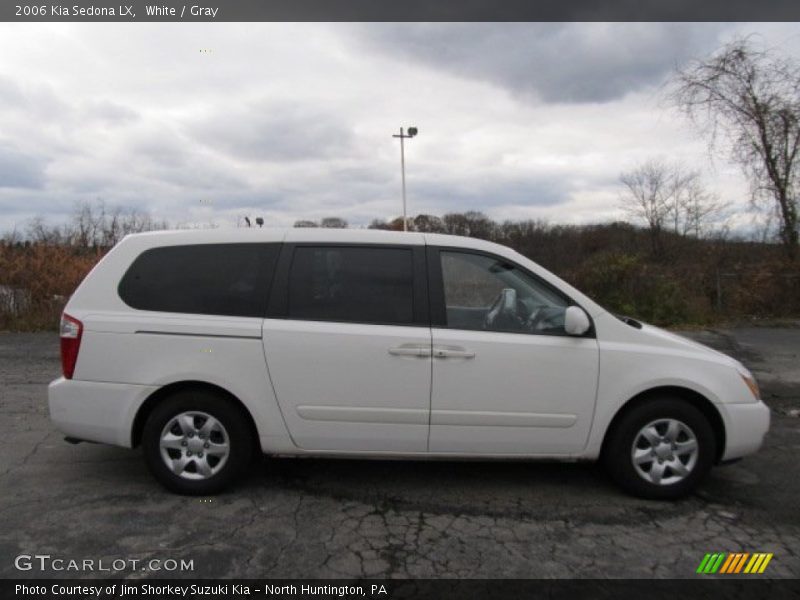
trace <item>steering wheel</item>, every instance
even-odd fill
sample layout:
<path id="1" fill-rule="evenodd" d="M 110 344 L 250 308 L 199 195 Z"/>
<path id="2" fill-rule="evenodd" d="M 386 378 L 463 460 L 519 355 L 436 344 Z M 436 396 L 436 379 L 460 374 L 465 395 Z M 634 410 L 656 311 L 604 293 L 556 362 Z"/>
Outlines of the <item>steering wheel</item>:
<path id="1" fill-rule="evenodd" d="M 517 295 L 516 290 L 512 288 L 504 288 L 493 301 L 485 316 L 483 328 L 487 330 L 495 330 L 500 329 L 505 330 L 510 329 L 514 330 L 522 327 L 523 321 L 518 315 Z"/>
<path id="2" fill-rule="evenodd" d="M 556 307 L 543 306 L 533 313 L 526 323 L 526 327 L 533 332 L 545 330 L 553 328 L 563 327 L 563 309 Z M 558 322 L 560 318 L 561 323 Z"/>

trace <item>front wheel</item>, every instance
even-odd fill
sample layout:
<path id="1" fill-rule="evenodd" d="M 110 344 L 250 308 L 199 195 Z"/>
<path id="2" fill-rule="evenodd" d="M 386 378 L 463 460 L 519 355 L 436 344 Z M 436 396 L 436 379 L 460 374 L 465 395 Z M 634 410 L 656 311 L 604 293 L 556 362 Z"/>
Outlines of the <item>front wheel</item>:
<path id="1" fill-rule="evenodd" d="M 713 464 L 716 444 L 714 433 L 706 417 L 697 408 L 680 398 L 662 397 L 643 402 L 626 413 L 610 432 L 603 456 L 603 461 L 612 478 L 624 489 L 633 495 L 653 499 L 676 499 L 691 493 L 705 477 Z"/>
<path id="2" fill-rule="evenodd" d="M 151 472 L 160 483 L 173 492 L 190 495 L 205 495 L 214 494 L 226 488 L 242 475 L 248 465 L 253 454 L 254 439 L 248 423 L 241 410 L 227 399 L 206 390 L 184 390 L 176 393 L 163 400 L 148 417 L 143 430 L 142 442 L 145 460 Z"/>

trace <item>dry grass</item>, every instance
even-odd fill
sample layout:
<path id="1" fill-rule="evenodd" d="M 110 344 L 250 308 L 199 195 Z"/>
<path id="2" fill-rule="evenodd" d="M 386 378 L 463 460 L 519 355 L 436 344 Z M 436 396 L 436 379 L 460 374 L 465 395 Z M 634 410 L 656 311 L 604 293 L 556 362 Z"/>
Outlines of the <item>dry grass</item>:
<path id="1" fill-rule="evenodd" d="M 14 313 L 0 310 L 0 329 L 24 330 L 52 329 L 57 326 L 60 314 L 66 301 L 80 282 L 102 256 L 102 252 L 98 250 L 76 249 L 72 247 L 42 244 L 28 244 L 18 245 L 0 244 L 0 285 L 27 290 L 26 299 L 20 310 Z"/>

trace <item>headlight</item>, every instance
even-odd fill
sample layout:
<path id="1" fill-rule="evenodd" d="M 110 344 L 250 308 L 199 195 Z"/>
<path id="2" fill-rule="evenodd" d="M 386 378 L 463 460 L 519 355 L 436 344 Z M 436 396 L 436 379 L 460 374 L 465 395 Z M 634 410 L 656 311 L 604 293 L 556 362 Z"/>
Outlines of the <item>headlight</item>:
<path id="1" fill-rule="evenodd" d="M 742 379 L 745 384 L 751 392 L 756 399 L 756 400 L 760 400 L 760 391 L 757 383 L 755 379 L 751 373 L 746 369 L 746 368 L 742 367 L 737 369 L 738 373 Z"/>

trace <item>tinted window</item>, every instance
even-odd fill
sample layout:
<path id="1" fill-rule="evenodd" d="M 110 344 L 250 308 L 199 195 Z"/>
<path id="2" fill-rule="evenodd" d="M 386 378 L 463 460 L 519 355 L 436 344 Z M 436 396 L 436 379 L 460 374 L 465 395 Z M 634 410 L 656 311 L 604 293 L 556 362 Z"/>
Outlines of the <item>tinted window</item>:
<path id="1" fill-rule="evenodd" d="M 144 251 L 134 262 L 124 276 L 119 286 L 120 297 L 130 306 L 137 309 L 170 312 L 257 317 L 264 316 L 269 284 L 279 251 L 279 244 L 206 244 L 162 247 Z"/>
<path id="2" fill-rule="evenodd" d="M 318 320 L 344 321 L 364 323 L 409 324 L 413 322 L 413 278 L 412 251 L 408 249 L 353 247 L 298 247 L 294 253 L 289 282 L 288 316 L 292 318 Z"/>
<path id="3" fill-rule="evenodd" d="M 564 334 L 564 314 L 569 303 L 566 298 L 512 263 L 492 256 L 470 253 L 442 251 L 440 254 L 444 289 L 447 324 L 450 328 L 545 334 Z"/>

